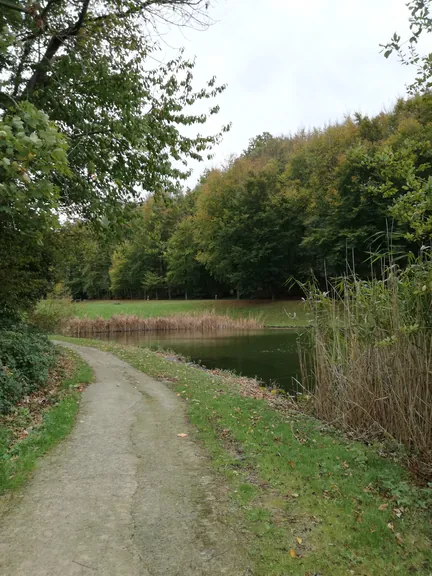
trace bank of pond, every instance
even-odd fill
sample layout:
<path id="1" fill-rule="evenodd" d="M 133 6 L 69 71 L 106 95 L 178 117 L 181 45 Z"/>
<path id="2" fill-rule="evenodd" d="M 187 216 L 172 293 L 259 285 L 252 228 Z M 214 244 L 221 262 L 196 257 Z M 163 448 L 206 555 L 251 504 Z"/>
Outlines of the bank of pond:
<path id="1" fill-rule="evenodd" d="M 182 331 L 156 331 L 100 333 L 95 337 L 99 339 L 131 345 L 148 347 L 154 350 L 161 349 L 170 350 L 191 360 L 190 361 L 210 369 L 219 369 L 230 370 L 240 375 L 256 378 L 269 386 L 275 386 L 291 393 L 298 390 L 297 382 L 300 378 L 300 369 L 298 347 L 299 332 L 291 329 L 263 329 L 248 330 Z"/>

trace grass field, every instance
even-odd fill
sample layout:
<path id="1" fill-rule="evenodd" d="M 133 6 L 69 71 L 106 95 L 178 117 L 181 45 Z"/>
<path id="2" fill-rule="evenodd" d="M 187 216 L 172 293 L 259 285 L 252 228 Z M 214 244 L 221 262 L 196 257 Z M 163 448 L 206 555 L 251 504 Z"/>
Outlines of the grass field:
<path id="1" fill-rule="evenodd" d="M 205 445 L 214 467 L 227 481 L 231 503 L 225 523 L 238 526 L 248 540 L 247 547 L 253 561 L 255 576 L 301 576 L 317 574 L 337 576 L 428 575 L 432 570 L 432 549 L 430 539 L 430 515 L 426 512 L 431 503 L 431 490 L 413 485 L 407 471 L 393 461 L 380 456 L 381 446 L 369 446 L 348 440 L 317 421 L 292 410 L 281 412 L 274 410 L 264 400 L 242 395 L 235 378 L 207 372 L 185 364 L 168 361 L 160 355 L 148 349 L 97 341 L 61 338 L 111 352 L 145 373 L 170 383 L 178 395 L 184 399 L 190 420 L 196 429 L 196 439 Z"/>
<path id="2" fill-rule="evenodd" d="M 218 314 L 226 314 L 236 318 L 241 317 L 253 317 L 261 321 L 267 326 L 290 326 L 294 327 L 307 325 L 308 321 L 304 303 L 296 300 L 282 301 L 250 300 L 191 300 L 187 301 L 181 300 L 155 300 L 149 301 L 141 300 L 105 301 L 89 301 L 76 304 L 76 315 L 80 317 L 86 316 L 90 318 L 102 317 L 106 319 L 116 314 L 123 314 L 136 315 L 142 317 L 163 317 L 189 313 L 199 313 L 213 311 Z"/>

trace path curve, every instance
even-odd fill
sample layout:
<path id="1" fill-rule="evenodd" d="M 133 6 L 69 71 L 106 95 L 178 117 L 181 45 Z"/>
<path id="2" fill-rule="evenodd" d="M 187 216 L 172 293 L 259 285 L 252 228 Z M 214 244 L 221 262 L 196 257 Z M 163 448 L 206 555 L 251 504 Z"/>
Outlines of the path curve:
<path id="1" fill-rule="evenodd" d="M 0 576 L 188 576 L 221 575 L 236 576 L 251 574 L 239 538 L 224 521 L 226 502 L 223 488 L 213 475 L 200 446 L 188 438 L 180 439 L 176 435 L 188 429 L 182 402 L 168 387 L 134 369 L 114 356 L 95 349 L 66 344 L 81 355 L 94 369 L 96 381 L 84 391 L 76 425 L 71 435 L 42 460 L 32 480 L 13 501 L 12 507 L 0 518 Z"/>

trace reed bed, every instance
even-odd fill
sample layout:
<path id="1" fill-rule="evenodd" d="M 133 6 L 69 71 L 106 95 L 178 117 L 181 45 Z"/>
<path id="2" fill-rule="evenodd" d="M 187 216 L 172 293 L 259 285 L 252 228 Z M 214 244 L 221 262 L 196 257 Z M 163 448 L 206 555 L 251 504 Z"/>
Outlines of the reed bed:
<path id="1" fill-rule="evenodd" d="M 365 282 L 346 278 L 327 294 L 309 288 L 309 300 L 315 320 L 310 335 L 309 353 L 302 369 L 303 386 L 312 392 L 314 415 L 337 427 L 354 432 L 358 437 L 369 438 L 390 439 L 405 447 L 412 470 L 428 480 L 432 480 L 432 324 L 432 286 L 417 269 L 414 275 L 408 271 L 397 273 L 393 270 L 384 280 Z M 428 278 L 432 269 L 428 264 L 426 274 Z M 301 356 L 305 359 L 304 347 Z"/>
<path id="2" fill-rule="evenodd" d="M 100 334 L 105 334 L 152 331 L 200 331 L 205 332 L 224 329 L 235 330 L 246 330 L 262 328 L 263 324 L 255 318 L 235 318 L 225 315 L 218 315 L 210 313 L 196 315 L 178 315 L 170 317 L 151 317 L 145 318 L 134 315 L 115 315 L 108 319 L 99 318 L 71 318 L 64 321 L 61 330 L 63 334 L 78 337 L 85 337 Z"/>

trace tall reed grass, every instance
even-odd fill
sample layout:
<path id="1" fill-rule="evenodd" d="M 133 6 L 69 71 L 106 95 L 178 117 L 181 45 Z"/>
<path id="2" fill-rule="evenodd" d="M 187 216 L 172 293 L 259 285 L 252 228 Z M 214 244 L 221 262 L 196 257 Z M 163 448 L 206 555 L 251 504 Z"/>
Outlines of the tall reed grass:
<path id="1" fill-rule="evenodd" d="M 233 318 L 229 316 L 210 313 L 192 315 L 179 315 L 168 317 L 149 317 L 145 318 L 134 315 L 115 315 L 108 319 L 100 318 L 68 318 L 62 324 L 61 329 L 64 334 L 78 337 L 100 334 L 153 331 L 174 331 L 178 330 L 191 331 L 209 331 L 223 329 L 237 329 L 241 330 L 261 328 L 263 324 L 254 318 Z"/>
<path id="2" fill-rule="evenodd" d="M 390 438 L 405 446 L 409 455 L 410 463 L 417 473 L 428 479 L 432 479 L 432 262 L 421 258 L 402 271 L 393 265 L 387 270 L 382 280 L 361 281 L 354 277 L 346 277 L 330 284 L 328 292 L 320 292 L 316 285 L 304 286 L 314 319 L 310 337 L 309 361 L 305 363 L 305 348 L 301 349 L 303 385 L 311 391 L 315 414 L 319 418 L 364 437 L 375 438 Z"/>

